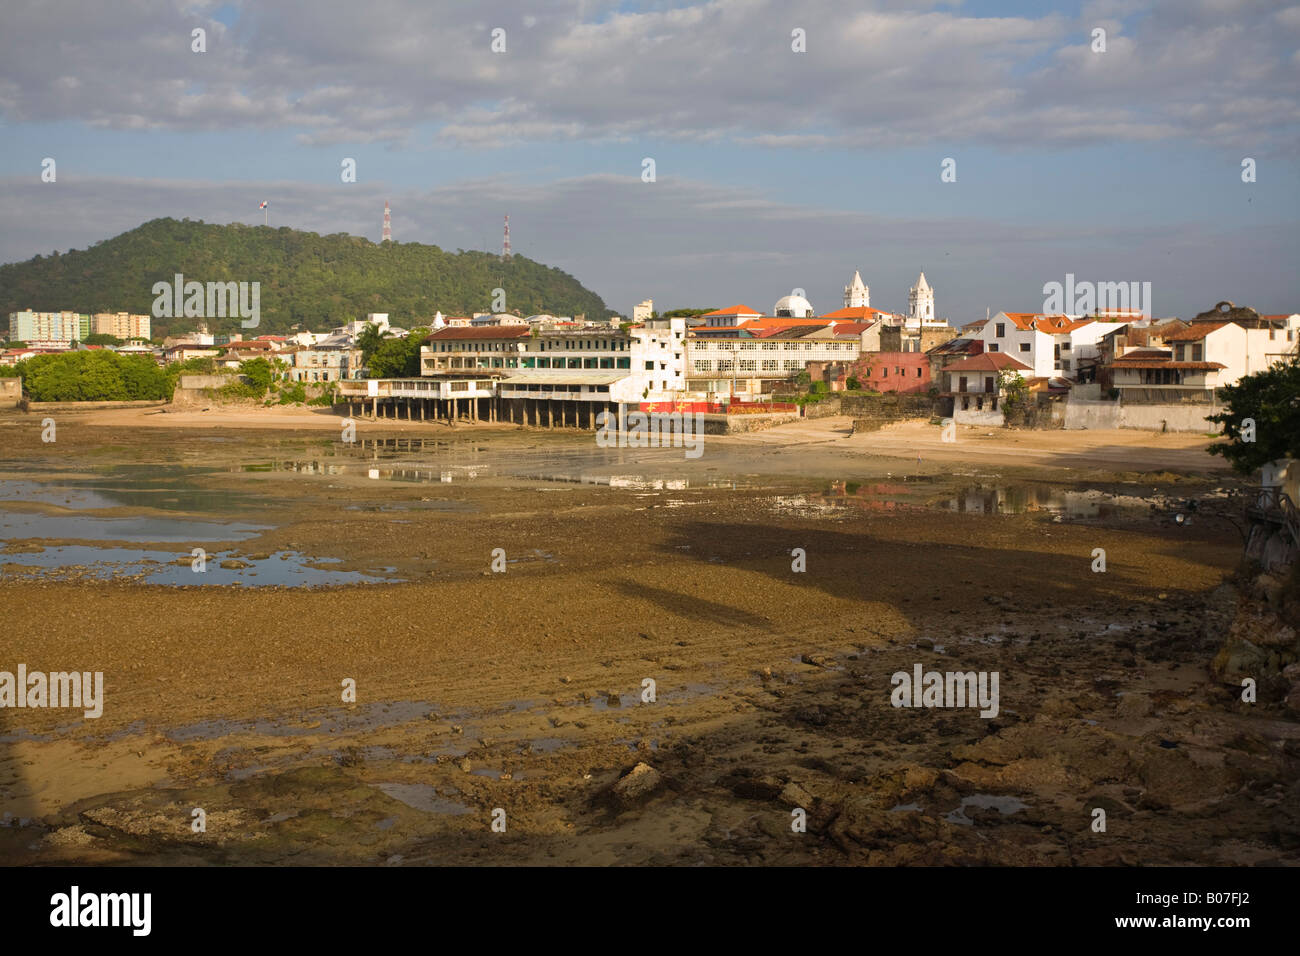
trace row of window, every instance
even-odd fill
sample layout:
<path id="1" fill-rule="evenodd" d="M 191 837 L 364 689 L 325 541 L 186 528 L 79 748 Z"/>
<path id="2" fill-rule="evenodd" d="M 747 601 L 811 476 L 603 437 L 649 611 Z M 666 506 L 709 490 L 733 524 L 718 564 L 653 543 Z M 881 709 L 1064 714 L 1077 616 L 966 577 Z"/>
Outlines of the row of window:
<path id="1" fill-rule="evenodd" d="M 609 393 L 609 385 L 593 385 L 589 386 L 571 385 L 510 384 L 503 386 L 503 392 L 541 392 L 554 393 L 558 392 L 571 393 L 580 393 L 585 386 L 588 392 L 601 393 Z"/>
<path id="2" fill-rule="evenodd" d="M 702 347 L 715 348 L 721 350 L 752 350 L 759 349 L 771 351 L 776 350 L 812 350 L 818 348 L 833 351 L 847 350 L 852 351 L 856 346 L 852 343 L 826 342 L 813 341 L 792 343 L 786 342 L 721 341 L 708 340 L 708 345 L 704 346 L 698 342 L 693 347 L 698 349 Z"/>

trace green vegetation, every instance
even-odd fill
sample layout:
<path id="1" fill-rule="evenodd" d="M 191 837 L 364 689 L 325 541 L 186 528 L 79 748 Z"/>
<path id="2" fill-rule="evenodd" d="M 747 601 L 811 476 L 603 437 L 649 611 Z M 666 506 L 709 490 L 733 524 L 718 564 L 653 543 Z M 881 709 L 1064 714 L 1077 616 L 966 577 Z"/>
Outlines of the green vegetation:
<path id="1" fill-rule="evenodd" d="M 1004 406 L 1013 408 L 1026 405 L 1028 395 L 1028 384 L 1018 371 L 1005 369 L 997 373 L 997 388 L 1004 397 L 1003 402 Z"/>
<path id="2" fill-rule="evenodd" d="M 436 246 L 413 243 L 375 243 L 343 233 L 324 235 L 290 229 L 162 218 L 82 250 L 0 266 L 0 315 L 27 308 L 39 310 L 113 311 L 152 314 L 153 285 L 182 273 L 188 282 L 260 281 L 260 334 L 283 332 L 294 326 L 322 331 L 372 311 L 389 312 L 394 323 L 408 327 L 431 317 L 436 310 L 455 314 L 489 310 L 494 288 L 506 289 L 509 306 L 525 315 L 545 311 L 601 318 L 612 314 L 601 299 L 568 274 L 515 254 L 508 262 L 491 253 L 472 251 L 447 252 Z M 154 336 L 195 329 L 197 318 L 154 318 Z M 213 332 L 239 330 L 239 317 L 206 319 Z"/>
<path id="3" fill-rule="evenodd" d="M 429 334 L 429 330 L 425 328 L 413 329 L 405 338 L 389 338 L 381 340 L 373 352 L 365 361 L 369 378 L 388 378 L 419 377 L 420 347 Z"/>
<path id="4" fill-rule="evenodd" d="M 288 404 L 301 404 L 307 401 L 306 391 L 304 385 L 300 382 L 291 382 L 282 386 L 279 391 L 279 404 L 283 405 Z"/>
<path id="5" fill-rule="evenodd" d="M 846 379 L 846 389 L 850 391 L 856 391 L 861 388 L 861 384 L 858 378 L 851 376 Z"/>
<path id="6" fill-rule="evenodd" d="M 1235 385 L 1226 386 L 1219 391 L 1225 407 L 1225 412 L 1208 416 L 1208 420 L 1223 425 L 1223 436 L 1228 440 L 1209 446 L 1211 454 L 1222 455 L 1238 473 L 1249 474 L 1268 462 L 1286 458 L 1300 458 L 1300 359 L 1292 358 L 1263 371 L 1242 377 Z M 1253 421 L 1253 432 L 1247 425 L 1247 420 Z"/>
<path id="7" fill-rule="evenodd" d="M 710 312 L 717 310 L 714 308 L 680 308 L 664 312 L 661 314 L 656 313 L 655 317 L 662 318 L 683 317 L 692 318 Z"/>
<path id="8" fill-rule="evenodd" d="M 41 402 L 163 400 L 170 398 L 175 381 L 149 357 L 124 356 L 108 351 L 74 351 L 57 354 L 36 356 L 15 366 L 15 373 L 24 377 L 24 390 L 31 400 Z"/>
<path id="9" fill-rule="evenodd" d="M 88 345 L 101 345 L 120 346 L 125 341 L 109 334 L 103 333 L 91 333 L 86 336 L 83 344 Z"/>

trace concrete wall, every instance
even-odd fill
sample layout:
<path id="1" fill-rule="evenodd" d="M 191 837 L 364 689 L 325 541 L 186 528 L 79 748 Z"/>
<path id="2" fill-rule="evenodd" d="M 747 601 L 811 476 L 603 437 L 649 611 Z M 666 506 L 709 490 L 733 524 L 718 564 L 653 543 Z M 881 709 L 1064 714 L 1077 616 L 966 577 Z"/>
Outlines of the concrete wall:
<path id="1" fill-rule="evenodd" d="M 803 418 L 819 418 L 835 416 L 842 414 L 842 403 L 840 398 L 828 398 L 821 401 L 803 406 Z"/>
<path id="2" fill-rule="evenodd" d="M 22 397 L 21 378 L 17 377 L 0 377 L 0 407 L 16 407 Z"/>
<path id="3" fill-rule="evenodd" d="M 1004 415 L 1001 408 L 994 410 L 988 407 L 978 411 L 974 407 L 964 410 L 957 406 L 953 413 L 953 419 L 957 424 L 966 425 L 989 426 L 1002 426 L 1004 422 Z"/>
<path id="4" fill-rule="evenodd" d="M 1064 428 L 1069 429 L 1112 429 L 1120 427 L 1120 404 L 1115 401 L 1090 401 L 1077 398 L 1072 394 L 1064 403 Z"/>
<path id="5" fill-rule="evenodd" d="M 1207 404 L 1152 404 L 1122 403 L 1114 401 L 1085 401 L 1072 396 L 1065 402 L 1064 427 L 1068 429 L 1101 429 L 1130 428 L 1155 431 L 1202 432 L 1219 431 L 1219 426 L 1205 420 L 1205 416 L 1215 413 L 1215 409 Z"/>
<path id="6" fill-rule="evenodd" d="M 1121 406 L 1120 427 L 1160 431 L 1167 426 L 1167 431 L 1190 432 L 1201 432 L 1220 431 L 1220 426 L 1205 420 L 1205 416 L 1222 409 L 1216 409 L 1207 404 L 1194 404 L 1160 404 L 1162 405 L 1127 404 Z"/>
<path id="7" fill-rule="evenodd" d="M 921 396 L 891 393 L 878 396 L 870 396 L 847 394 L 841 397 L 842 413 L 854 418 L 854 433 L 876 430 L 887 424 L 912 419 L 930 419 L 935 413 L 935 402 L 927 395 Z"/>
<path id="8" fill-rule="evenodd" d="M 785 423 L 797 421 L 800 416 L 790 413 L 773 413 L 771 414 L 743 414 L 737 415 L 715 414 L 705 414 L 703 420 L 705 435 L 717 435 L 736 434 L 761 430 Z"/>
<path id="9" fill-rule="evenodd" d="M 238 376 L 188 374 L 180 376 L 179 383 L 180 388 L 188 389 L 219 388 L 227 384 L 239 382 Z"/>

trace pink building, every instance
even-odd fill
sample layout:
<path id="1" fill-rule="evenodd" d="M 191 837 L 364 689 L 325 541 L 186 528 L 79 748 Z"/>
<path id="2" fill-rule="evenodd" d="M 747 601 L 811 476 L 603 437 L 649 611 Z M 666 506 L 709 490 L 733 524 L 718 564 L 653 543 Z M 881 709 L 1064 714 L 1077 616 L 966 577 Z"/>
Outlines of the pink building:
<path id="1" fill-rule="evenodd" d="M 858 379 L 863 389 L 907 394 L 928 392 L 932 384 L 930 358 L 925 352 L 877 352 L 863 353 L 860 359 L 851 365 L 849 374 Z"/>

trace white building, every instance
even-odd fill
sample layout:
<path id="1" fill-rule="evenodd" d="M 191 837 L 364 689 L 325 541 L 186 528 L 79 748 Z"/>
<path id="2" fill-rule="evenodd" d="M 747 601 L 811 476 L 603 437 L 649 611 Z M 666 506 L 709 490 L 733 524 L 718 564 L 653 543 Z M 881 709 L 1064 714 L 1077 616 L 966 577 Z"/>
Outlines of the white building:
<path id="1" fill-rule="evenodd" d="M 494 373 L 496 397 L 631 404 L 678 399 L 685 390 L 685 318 L 651 320 L 643 326 L 622 331 L 601 325 L 566 331 L 531 329 L 526 326 L 503 325 L 473 328 L 446 328 L 432 334 L 421 350 L 421 375 L 430 377 L 469 376 L 483 379 L 483 372 Z"/>
<path id="2" fill-rule="evenodd" d="M 864 284 L 859 271 L 855 270 L 853 278 L 849 285 L 844 288 L 844 308 L 870 308 L 870 296 L 869 287 Z"/>
<path id="3" fill-rule="evenodd" d="M 815 314 L 812 305 L 803 295 L 793 294 L 779 298 L 774 307 L 773 315 L 777 317 L 790 318 L 812 318 Z"/>
<path id="4" fill-rule="evenodd" d="M 652 299 L 646 299 L 634 307 L 632 314 L 632 321 L 637 324 L 643 323 L 649 320 L 653 314 L 654 308 Z"/>

